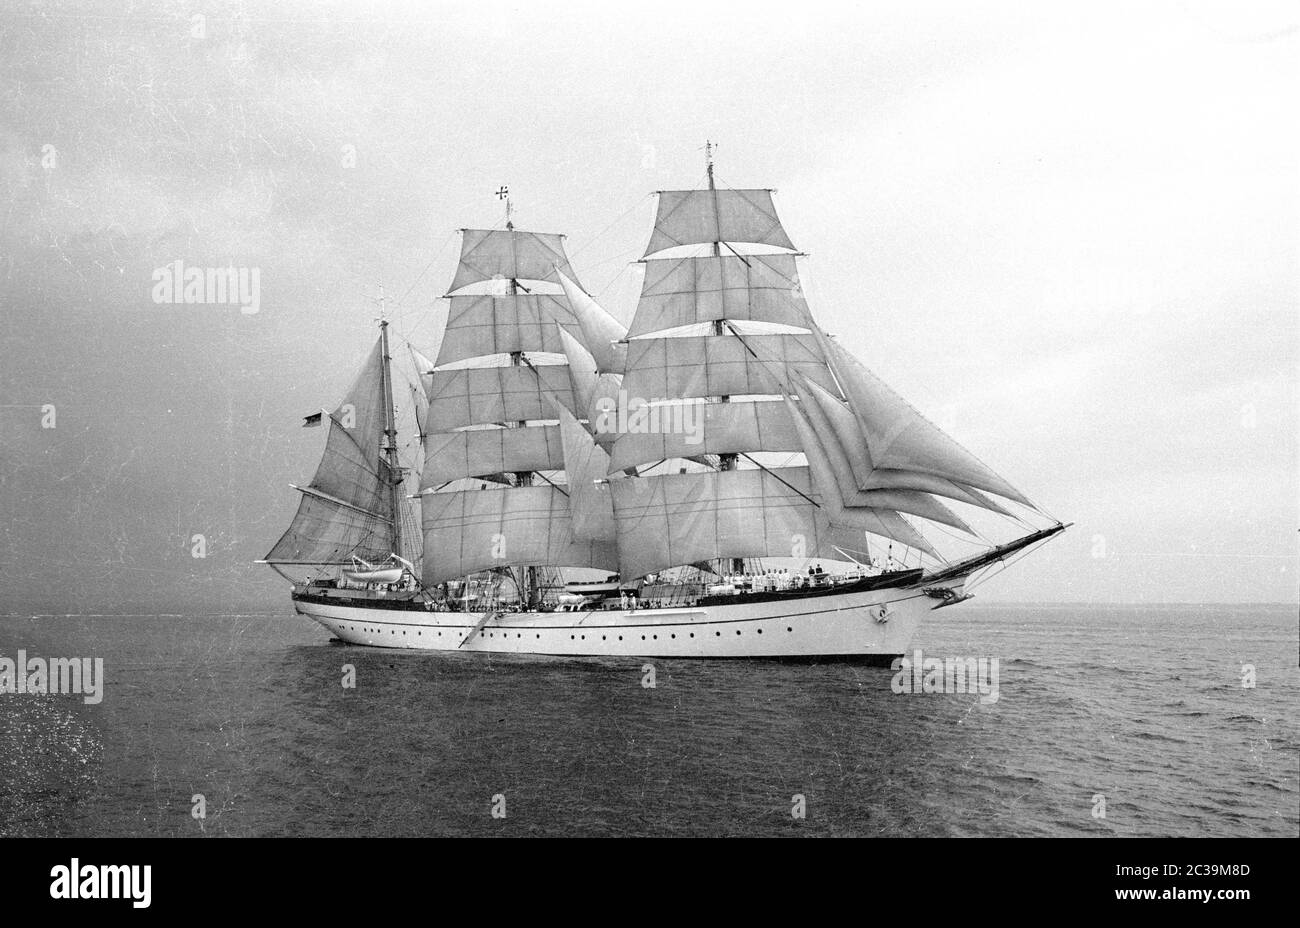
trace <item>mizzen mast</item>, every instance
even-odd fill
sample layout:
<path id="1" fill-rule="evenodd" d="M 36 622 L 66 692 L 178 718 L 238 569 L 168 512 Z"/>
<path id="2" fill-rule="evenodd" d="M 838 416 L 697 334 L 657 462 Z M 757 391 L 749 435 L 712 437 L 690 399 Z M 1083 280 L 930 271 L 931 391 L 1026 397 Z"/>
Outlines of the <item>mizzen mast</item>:
<path id="1" fill-rule="evenodd" d="M 388 469 L 389 497 L 392 522 L 393 553 L 402 555 L 401 499 L 401 487 L 403 472 L 398 457 L 396 419 L 391 372 L 391 360 L 388 333 L 388 321 L 383 316 L 384 298 L 381 286 L 380 294 L 381 314 L 380 324 L 382 384 L 385 421 L 384 426 L 385 445 L 383 452 Z"/>

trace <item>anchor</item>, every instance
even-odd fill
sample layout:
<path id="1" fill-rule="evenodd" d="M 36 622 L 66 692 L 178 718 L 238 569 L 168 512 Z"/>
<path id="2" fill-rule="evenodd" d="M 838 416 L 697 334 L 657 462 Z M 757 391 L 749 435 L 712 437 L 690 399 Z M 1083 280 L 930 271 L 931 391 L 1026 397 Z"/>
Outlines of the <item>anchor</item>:
<path id="1" fill-rule="evenodd" d="M 945 587 L 936 587 L 922 590 L 925 595 L 942 601 L 939 605 L 932 607 L 932 611 L 972 599 L 975 594 L 958 595 L 953 589 Z"/>

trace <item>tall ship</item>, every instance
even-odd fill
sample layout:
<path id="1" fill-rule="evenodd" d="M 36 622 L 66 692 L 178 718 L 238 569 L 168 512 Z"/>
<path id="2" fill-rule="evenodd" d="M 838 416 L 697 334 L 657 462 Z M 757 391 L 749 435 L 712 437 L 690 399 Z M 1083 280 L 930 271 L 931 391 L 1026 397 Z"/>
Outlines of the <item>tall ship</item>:
<path id="1" fill-rule="evenodd" d="M 290 525 L 264 561 L 292 582 L 293 606 L 347 643 L 380 647 L 572 656 L 843 659 L 886 663 L 905 652 L 925 614 L 969 599 L 971 586 L 1066 528 L 915 410 L 814 321 L 799 280 L 799 253 L 778 218 L 771 190 L 718 186 L 710 156 L 702 189 L 660 191 L 636 311 L 626 328 L 582 288 L 560 235 L 515 229 L 507 200 L 505 228 L 460 230 L 461 248 L 434 357 L 408 345 L 414 385 L 396 398 L 388 321 L 339 406 L 306 419 L 327 428 L 323 456 Z"/>

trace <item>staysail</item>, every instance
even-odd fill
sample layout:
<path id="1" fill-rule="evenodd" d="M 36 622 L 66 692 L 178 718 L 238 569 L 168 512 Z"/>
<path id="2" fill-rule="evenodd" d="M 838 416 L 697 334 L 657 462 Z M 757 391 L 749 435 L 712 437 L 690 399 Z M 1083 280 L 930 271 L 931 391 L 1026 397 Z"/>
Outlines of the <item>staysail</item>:
<path id="1" fill-rule="evenodd" d="M 832 339 L 822 338 L 824 345 L 861 426 L 872 467 L 927 474 L 990 492 L 1032 508 L 1032 503 L 1017 490 L 926 419 L 856 359 Z"/>

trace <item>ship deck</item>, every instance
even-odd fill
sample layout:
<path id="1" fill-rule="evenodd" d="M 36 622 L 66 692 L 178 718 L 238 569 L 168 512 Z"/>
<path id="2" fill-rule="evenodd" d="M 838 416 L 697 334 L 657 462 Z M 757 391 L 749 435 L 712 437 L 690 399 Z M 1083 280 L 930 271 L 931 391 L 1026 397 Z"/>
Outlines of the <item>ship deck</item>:
<path id="1" fill-rule="evenodd" d="M 911 586 L 922 578 L 922 569 L 915 569 L 889 572 L 844 583 L 832 583 L 776 590 L 738 591 L 733 594 L 704 595 L 679 602 L 673 602 L 671 606 L 685 608 L 730 605 L 747 603 L 785 602 L 876 590 Z M 345 603 L 351 607 L 388 610 L 431 611 L 480 611 L 476 609 L 441 609 L 423 591 L 389 594 L 368 590 L 359 590 L 319 586 L 318 591 L 295 589 L 292 595 L 293 601 L 325 605 Z M 588 608 L 569 610 L 545 610 L 550 611 L 595 612 L 604 611 L 600 603 L 593 603 Z M 643 602 L 643 608 L 654 608 L 647 605 Z"/>

